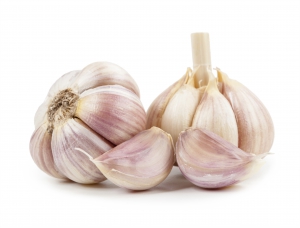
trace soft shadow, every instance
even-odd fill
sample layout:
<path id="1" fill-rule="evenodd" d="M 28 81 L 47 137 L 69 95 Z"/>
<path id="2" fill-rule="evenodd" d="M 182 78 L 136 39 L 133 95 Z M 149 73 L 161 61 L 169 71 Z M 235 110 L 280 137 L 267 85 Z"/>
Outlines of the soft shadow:
<path id="1" fill-rule="evenodd" d="M 169 176 L 166 180 L 154 188 L 153 189 L 153 190 L 157 190 L 161 192 L 166 192 L 182 190 L 187 189 L 193 189 L 194 191 L 205 192 L 223 192 L 221 193 L 228 192 L 235 192 L 244 189 L 243 185 L 237 184 L 236 184 L 229 186 L 215 189 L 211 188 L 213 189 L 202 188 L 193 184 L 184 177 L 181 173 L 178 167 L 173 167 L 172 173 Z"/>
<path id="2" fill-rule="evenodd" d="M 112 184 L 112 183 L 107 180 L 104 181 L 99 183 L 88 184 L 84 184 L 73 182 L 72 180 L 66 179 L 59 179 L 61 180 L 55 181 L 59 183 L 58 184 L 67 186 L 72 185 L 80 186 L 86 188 L 92 188 L 90 189 L 97 188 L 116 188 L 118 187 Z"/>
<path id="3" fill-rule="evenodd" d="M 212 189 L 206 188 L 200 188 L 200 187 L 198 188 L 202 190 L 200 191 L 213 192 L 223 192 L 221 193 L 228 192 L 233 192 L 240 191 L 245 188 L 243 186 L 238 184 L 235 184 L 233 185 L 220 188 L 210 188 Z"/>
<path id="4" fill-rule="evenodd" d="M 190 182 L 180 173 L 178 174 L 177 174 L 167 177 L 165 181 L 164 181 L 153 189 L 156 190 L 157 190 L 165 192 L 168 191 L 176 191 L 189 188 L 193 188 L 197 187 Z"/>
<path id="5" fill-rule="evenodd" d="M 150 189 L 146 190 L 136 191 L 118 187 L 108 180 L 95 184 L 82 184 L 76 183 L 70 180 L 56 180 L 54 184 L 58 185 L 68 191 L 72 188 L 72 192 L 76 192 L 81 193 L 87 191 L 91 193 L 97 194 L 103 194 L 103 192 L 114 194 L 118 193 L 125 194 L 137 195 L 142 194 L 153 194 L 184 190 L 186 189 L 190 189 L 194 191 L 203 192 L 235 192 L 244 189 L 244 186 L 237 184 L 221 188 L 215 189 L 207 189 L 196 186 L 190 182 L 183 176 L 178 167 L 174 166 L 170 174 L 163 182 L 156 186 Z"/>

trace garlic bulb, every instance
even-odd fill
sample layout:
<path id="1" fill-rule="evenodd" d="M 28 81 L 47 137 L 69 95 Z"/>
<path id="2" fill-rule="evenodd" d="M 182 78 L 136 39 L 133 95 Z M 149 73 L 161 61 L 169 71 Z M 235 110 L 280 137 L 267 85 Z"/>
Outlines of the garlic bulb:
<path id="1" fill-rule="evenodd" d="M 152 188 L 162 182 L 169 174 L 174 164 L 175 158 L 172 139 L 170 135 L 160 129 L 161 128 L 152 127 L 151 129 L 143 131 L 139 133 L 127 141 L 117 146 L 96 158 L 94 160 L 88 151 L 84 151 L 79 148 L 78 149 L 87 155 L 91 160 L 99 169 L 107 179 L 111 181 L 118 186 L 133 190 L 144 190 Z"/>
<path id="2" fill-rule="evenodd" d="M 219 77 L 215 78 L 212 72 L 210 59 L 209 38 L 207 33 L 196 33 L 191 35 L 194 67 L 193 70 L 189 68 L 184 76 L 167 89 L 156 98 L 150 106 L 147 112 L 147 128 L 154 126 L 160 127 L 171 135 L 176 144 L 179 134 L 189 128 L 205 130 L 212 132 L 223 138 L 219 143 L 227 142 L 250 154 L 260 155 L 270 151 L 274 137 L 274 129 L 271 117 L 264 105 L 250 90 L 240 83 L 231 79 L 224 73 L 217 69 Z M 183 173 L 188 169 L 180 167 L 182 163 L 178 162 L 179 167 Z M 175 150 L 178 155 L 178 147 L 178 143 Z M 189 149 L 196 149 L 196 146 Z"/>
<path id="3" fill-rule="evenodd" d="M 30 150 L 32 158 L 39 168 L 51 176 L 59 178 L 67 178 L 76 182 L 85 184 L 101 182 L 106 179 L 94 164 L 83 154 L 75 150 L 75 147 L 79 147 L 89 152 L 91 156 L 96 157 L 111 149 L 115 146 L 131 138 L 136 134 L 145 129 L 146 119 L 146 114 L 139 98 L 139 90 L 135 82 L 127 72 L 115 64 L 104 62 L 97 62 L 89 65 L 80 71 L 73 71 L 64 75 L 56 81 L 49 91 L 44 102 L 38 109 L 35 116 L 35 130 L 30 141 Z"/>

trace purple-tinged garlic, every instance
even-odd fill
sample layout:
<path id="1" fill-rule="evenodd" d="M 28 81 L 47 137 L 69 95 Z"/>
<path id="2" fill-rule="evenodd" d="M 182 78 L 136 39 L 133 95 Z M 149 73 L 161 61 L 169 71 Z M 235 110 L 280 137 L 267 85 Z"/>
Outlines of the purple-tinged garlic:
<path id="1" fill-rule="evenodd" d="M 176 146 L 176 154 L 178 166 L 185 177 L 191 182 L 199 187 L 208 188 L 222 188 L 237 183 L 246 179 L 257 171 L 264 162 L 262 158 L 263 154 L 259 155 L 256 155 L 245 152 L 216 134 L 210 131 L 202 129 L 194 129 L 190 128 L 180 134 Z"/>
<path id="2" fill-rule="evenodd" d="M 256 95 L 252 92 L 246 87 L 237 81 L 231 79 L 224 73 L 217 68 L 218 74 L 218 80 L 221 87 L 221 92 L 229 102 L 232 108 L 235 115 L 238 128 L 239 141 L 238 145 L 240 149 L 251 153 L 258 154 L 265 152 L 269 152 L 272 146 L 274 138 L 274 128 L 272 120 L 270 115 L 266 108 Z"/>
<path id="3" fill-rule="evenodd" d="M 150 106 L 147 112 L 147 128 L 154 126 L 162 128 L 171 135 L 176 146 L 177 162 L 179 167 L 186 177 L 198 186 L 211 188 L 218 187 L 223 187 L 237 182 L 247 177 L 247 167 L 259 158 L 266 155 L 270 151 L 274 137 L 274 128 L 271 117 L 267 110 L 260 100 L 247 88 L 237 81 L 229 79 L 227 75 L 218 69 L 218 79 L 212 73 L 210 56 L 209 37 L 207 33 L 196 33 L 191 35 L 193 60 L 193 70 L 188 68 L 186 74 L 157 97 Z M 186 132 L 180 133 L 190 128 L 199 129 L 205 133 L 212 132 L 211 138 L 221 137 L 221 139 L 207 140 L 207 137 L 200 137 L 206 142 L 200 142 L 196 137 L 189 139 L 185 136 Z M 233 154 L 229 151 L 234 151 L 234 154 L 238 154 L 239 159 L 234 160 L 227 154 Z M 231 163 L 235 165 L 231 169 L 226 166 Z M 215 162 L 218 158 L 222 158 L 222 162 Z M 181 133 L 180 142 L 176 141 Z M 210 162 L 214 165 L 207 167 Z M 260 155 L 255 158 L 253 154 Z M 211 170 L 212 166 L 216 174 Z M 232 172 L 231 176 L 227 172 Z M 224 149 L 223 154 L 220 152 Z M 191 142 L 194 138 L 195 142 Z M 206 178 L 208 182 L 205 184 Z"/>
<path id="4" fill-rule="evenodd" d="M 153 127 L 151 129 L 143 131 L 133 137 L 127 141 L 117 146 L 105 153 L 94 159 L 89 150 L 84 150 L 78 149 L 87 155 L 91 160 L 99 169 L 106 178 L 118 186 L 121 187 L 133 190 L 144 190 L 152 188 L 162 182 L 169 174 L 173 166 L 175 159 L 172 138 L 171 136 L 159 128 Z"/>
<path id="5" fill-rule="evenodd" d="M 247 88 L 237 81 L 229 79 L 225 74 L 218 69 L 218 79 L 214 77 L 211 67 L 209 45 L 209 38 L 207 33 L 196 33 L 191 35 L 192 41 L 192 45 L 194 68 L 193 70 L 189 68 L 184 76 L 156 98 L 150 106 L 147 112 L 147 128 L 154 126 L 159 127 L 172 135 L 175 144 L 180 133 L 189 127 L 206 129 L 215 133 L 247 152 L 255 154 L 261 154 L 270 151 L 274 137 L 274 129 L 271 117 L 267 110 L 260 100 Z"/>
<path id="6" fill-rule="evenodd" d="M 115 64 L 104 62 L 98 62 L 89 65 L 80 71 L 73 71 L 64 75 L 56 81 L 50 89 L 44 102 L 37 111 L 35 117 L 35 130 L 30 141 L 30 150 L 33 160 L 41 170 L 54 177 L 61 178 L 67 178 L 76 182 L 85 184 L 101 182 L 106 179 L 96 166 L 84 155 L 75 151 L 74 147 L 79 147 L 89 152 L 91 156 L 97 157 L 121 143 L 131 138 L 138 133 L 145 129 L 146 119 L 146 114 L 139 98 L 139 90 L 135 82 L 129 74 L 123 69 Z"/>

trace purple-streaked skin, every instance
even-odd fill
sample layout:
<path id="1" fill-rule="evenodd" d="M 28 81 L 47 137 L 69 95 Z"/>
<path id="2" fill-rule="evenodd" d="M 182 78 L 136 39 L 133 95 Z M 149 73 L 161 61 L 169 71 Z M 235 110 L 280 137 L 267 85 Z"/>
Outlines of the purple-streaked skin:
<path id="1" fill-rule="evenodd" d="M 110 85 L 119 85 L 124 87 L 132 91 L 139 97 L 140 95 L 139 89 L 136 83 L 130 75 L 122 68 L 112 63 L 106 62 L 95 62 L 87 66 L 79 73 L 77 82 L 79 89 L 79 94 L 86 90 L 94 88 L 101 86 Z"/>
<path id="2" fill-rule="evenodd" d="M 32 158 L 39 168 L 47 174 L 56 178 L 62 178 L 62 179 L 66 178 L 63 174 L 58 171 L 58 169 L 55 164 L 53 158 L 51 146 L 51 136 L 47 131 L 47 124 L 43 124 L 43 125 L 36 129 L 31 138 L 30 143 L 30 151 Z"/>
<path id="3" fill-rule="evenodd" d="M 231 79 L 224 73 L 218 69 L 218 80 L 221 85 L 222 83 L 222 90 L 221 92 L 229 102 L 235 114 L 237 122 L 238 128 L 238 132 L 239 138 L 238 147 L 243 150 L 250 153 L 259 154 L 269 152 L 272 146 L 274 138 L 274 128 L 271 116 L 266 108 L 256 95 L 250 91 L 247 87 L 236 81 Z"/>
<path id="4" fill-rule="evenodd" d="M 91 128 L 111 142 L 117 145 L 129 139 L 139 132 L 145 129 L 146 119 L 146 114 L 140 100 L 132 91 L 120 86 L 115 85 L 113 86 L 103 86 L 87 91 L 87 93 L 83 93 L 79 99 L 77 109 L 75 115 L 88 124 Z"/>
<path id="5" fill-rule="evenodd" d="M 176 156 L 178 165 L 182 173 L 189 181 L 198 186 L 204 188 L 220 188 L 232 185 L 246 179 L 257 171 L 263 163 L 262 156 L 258 156 L 245 152 L 216 134 L 204 129 L 195 129 L 189 128 L 180 134 L 176 146 Z"/>
<path id="6" fill-rule="evenodd" d="M 70 119 L 62 125 L 54 129 L 52 136 L 51 144 L 54 161 L 61 173 L 70 179 L 76 182 L 86 184 L 97 183 L 102 181 L 106 179 L 93 163 L 83 154 L 75 150 L 76 147 L 82 148 L 84 150 L 89 151 L 90 155 L 94 157 L 99 156 L 115 146 L 103 138 L 98 135 L 85 124 L 81 121 L 77 119 Z"/>
<path id="7" fill-rule="evenodd" d="M 100 170 L 106 177 L 109 180 L 118 186 L 133 190 L 144 190 L 152 188 L 162 182 L 169 174 L 175 161 L 173 144 L 171 136 L 159 128 L 155 127 L 141 132 L 129 140 L 119 145 L 100 156 L 92 160 Z M 86 150 L 90 154 L 88 150 Z"/>
<path id="8" fill-rule="evenodd" d="M 30 145 L 30 152 L 34 161 L 41 170 L 54 177 L 61 178 L 67 178 L 77 182 L 86 184 L 93 183 L 97 183 L 106 179 L 92 162 L 79 152 L 74 150 L 75 146 L 90 151 L 94 157 L 96 157 L 120 143 L 128 139 L 139 132 L 145 129 L 146 119 L 146 114 L 139 99 L 139 90 L 135 82 L 126 71 L 114 64 L 105 62 L 97 62 L 89 65 L 81 71 L 72 71 L 59 78 L 51 87 L 44 102 L 40 106 L 37 111 L 34 118 L 35 130 L 31 138 Z M 87 111 L 82 109 L 83 106 L 87 107 Z M 82 116 L 82 120 L 78 117 Z M 115 117 L 115 121 L 111 120 Z"/>

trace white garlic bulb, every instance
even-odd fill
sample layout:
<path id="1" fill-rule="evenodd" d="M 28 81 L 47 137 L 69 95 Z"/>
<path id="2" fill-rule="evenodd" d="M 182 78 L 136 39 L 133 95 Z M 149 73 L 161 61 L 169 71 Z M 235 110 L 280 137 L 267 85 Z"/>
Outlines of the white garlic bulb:
<path id="1" fill-rule="evenodd" d="M 153 126 L 152 128 L 139 133 L 127 141 L 117 146 L 96 158 L 94 160 L 89 151 L 84 151 L 79 148 L 78 149 L 87 155 L 95 165 L 96 165 L 106 178 L 118 186 L 121 187 L 133 190 L 144 190 L 152 188 L 162 182 L 169 174 L 175 162 L 175 156 L 173 146 L 172 137 L 161 129 Z"/>
<path id="2" fill-rule="evenodd" d="M 104 62 L 97 62 L 89 65 L 80 71 L 73 71 L 64 75 L 56 81 L 50 89 L 44 102 L 38 109 L 35 116 L 35 130 L 30 141 L 30 150 L 33 160 L 41 170 L 54 177 L 61 178 L 67 178 L 76 182 L 85 184 L 101 182 L 106 179 L 94 164 L 83 154 L 75 150 L 75 146 L 90 152 L 90 156 L 97 157 L 115 146 L 129 139 L 141 131 L 145 129 L 146 119 L 146 114 L 139 98 L 139 89 L 132 77 L 123 69 L 115 64 Z"/>
<path id="3" fill-rule="evenodd" d="M 250 154 L 263 155 L 271 149 L 274 137 L 274 128 L 270 114 L 260 100 L 247 88 L 240 83 L 231 79 L 224 73 L 217 69 L 219 78 L 215 78 L 211 69 L 209 45 L 209 38 L 207 33 L 196 33 L 192 35 L 192 45 L 194 66 L 193 70 L 189 68 L 184 76 L 167 89 L 155 99 L 149 108 L 147 114 L 147 128 L 154 126 L 161 128 L 172 135 L 174 142 L 176 142 L 180 133 L 189 128 L 207 130 L 216 134 L 224 139 L 224 142 L 231 144 Z M 178 162 L 179 167 L 184 174 L 187 169 L 182 167 L 183 162 Z M 199 149 L 199 161 L 203 158 L 203 154 Z M 176 150 L 176 154 L 178 154 L 178 148 L 179 144 L 177 143 Z M 197 150 L 197 147 L 190 147 L 191 150 Z M 207 169 L 207 175 L 213 177 Z M 184 166 L 189 165 L 187 162 Z M 224 151 L 225 154 L 229 151 Z M 234 182 L 227 182 L 228 184 Z M 181 151 L 181 157 L 183 152 Z"/>

